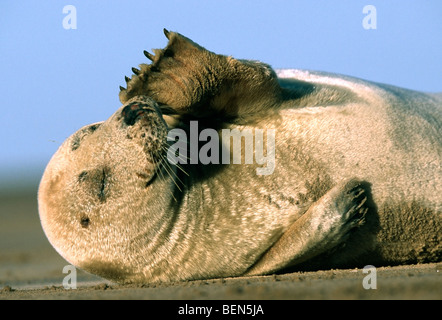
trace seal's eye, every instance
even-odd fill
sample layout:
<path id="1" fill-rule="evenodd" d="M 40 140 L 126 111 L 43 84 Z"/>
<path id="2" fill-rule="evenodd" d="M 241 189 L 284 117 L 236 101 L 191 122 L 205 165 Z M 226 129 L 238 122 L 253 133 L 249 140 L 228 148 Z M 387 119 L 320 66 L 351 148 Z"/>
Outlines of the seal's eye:
<path id="1" fill-rule="evenodd" d="M 77 179 L 79 183 L 83 185 L 83 188 L 85 188 L 86 192 L 91 193 L 97 197 L 101 202 L 105 202 L 108 197 L 109 193 L 109 178 L 112 171 L 107 167 L 103 167 L 96 169 L 87 171 L 83 171 L 79 174 Z"/>

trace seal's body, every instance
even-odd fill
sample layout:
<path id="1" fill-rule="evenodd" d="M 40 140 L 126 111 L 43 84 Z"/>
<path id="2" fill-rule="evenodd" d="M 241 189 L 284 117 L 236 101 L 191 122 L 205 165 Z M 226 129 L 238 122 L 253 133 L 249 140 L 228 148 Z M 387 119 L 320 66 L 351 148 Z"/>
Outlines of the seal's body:
<path id="1" fill-rule="evenodd" d="M 304 269 L 441 261 L 442 149 L 442 99 L 436 96 L 341 76 L 296 70 L 280 70 L 277 75 L 269 66 L 256 62 L 237 60 L 211 53 L 179 34 L 166 32 L 169 42 L 167 47 L 147 56 L 154 63 L 140 66 L 119 95 L 123 106 L 104 122 L 84 127 L 67 139 L 48 164 L 39 188 L 39 210 L 43 227 L 50 241 L 63 257 L 78 267 L 118 282 L 156 282 L 272 273 L 288 267 Z M 245 151 L 241 156 L 242 164 L 171 163 L 166 157 L 175 141 L 166 139 L 171 130 L 179 129 L 188 134 L 191 121 L 198 121 L 199 133 L 210 127 L 221 133 L 225 129 L 249 132 L 265 131 L 261 140 L 255 139 L 253 145 L 266 145 L 274 131 L 274 145 L 267 144 L 266 154 L 274 158 L 274 165 L 267 174 L 257 174 L 264 163 L 245 163 Z M 229 148 L 229 141 L 220 139 L 219 149 Z"/>

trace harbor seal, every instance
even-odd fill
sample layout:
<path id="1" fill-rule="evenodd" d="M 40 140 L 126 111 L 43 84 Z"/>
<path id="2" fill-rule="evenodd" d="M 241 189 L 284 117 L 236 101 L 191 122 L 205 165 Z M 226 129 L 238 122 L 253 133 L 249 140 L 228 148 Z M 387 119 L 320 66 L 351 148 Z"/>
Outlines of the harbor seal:
<path id="1" fill-rule="evenodd" d="M 441 260 L 442 148 L 441 97 L 334 74 L 297 70 L 274 70 L 264 63 L 214 54 L 178 33 L 164 31 L 169 41 L 165 49 L 144 53 L 153 63 L 140 65 L 119 94 L 122 105 L 108 120 L 83 127 L 64 142 L 47 165 L 39 187 L 38 200 L 42 226 L 51 244 L 69 262 L 89 272 L 120 283 L 148 283 L 265 274 L 294 270 L 428 262 Z M 222 140 L 222 131 L 251 132 L 254 140 L 241 136 L 240 164 L 218 161 L 213 155 L 234 152 L 232 136 Z M 259 145 L 274 164 L 266 175 L 257 173 L 265 165 L 256 158 Z M 212 159 L 206 163 L 192 159 L 191 148 Z M 252 148 L 255 161 L 246 162 L 248 147 Z M 197 140 L 191 130 L 198 123 Z M 181 161 L 170 161 L 170 156 L 175 154 Z M 186 140 L 177 147 L 183 135 Z"/>

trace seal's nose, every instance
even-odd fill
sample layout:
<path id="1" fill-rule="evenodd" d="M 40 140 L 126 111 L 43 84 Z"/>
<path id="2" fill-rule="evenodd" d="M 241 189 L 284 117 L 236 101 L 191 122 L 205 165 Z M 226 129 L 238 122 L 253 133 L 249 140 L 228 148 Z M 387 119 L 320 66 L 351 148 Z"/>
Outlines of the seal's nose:
<path id="1" fill-rule="evenodd" d="M 126 125 L 132 126 L 137 120 L 142 115 L 146 113 L 151 113 L 154 111 L 147 107 L 148 106 L 138 102 L 133 102 L 124 107 L 122 111 L 122 116 L 124 117 L 124 121 Z"/>

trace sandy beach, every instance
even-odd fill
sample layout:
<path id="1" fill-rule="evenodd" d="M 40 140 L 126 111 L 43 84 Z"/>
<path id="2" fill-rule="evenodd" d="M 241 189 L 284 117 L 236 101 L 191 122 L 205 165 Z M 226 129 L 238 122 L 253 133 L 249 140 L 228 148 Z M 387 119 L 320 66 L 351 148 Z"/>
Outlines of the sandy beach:
<path id="1" fill-rule="evenodd" d="M 35 187 L 2 193 L 0 199 L 0 299 L 170 299 L 219 299 L 228 300 L 245 299 L 249 300 L 290 299 L 442 299 L 442 264 L 426 264 L 376 268 L 376 289 L 364 289 L 364 277 L 373 276 L 372 272 L 364 273 L 362 269 L 330 270 L 311 272 L 300 272 L 267 276 L 218 279 L 151 285 L 119 285 L 89 274 L 81 270 L 77 270 L 77 289 L 64 289 L 63 280 L 70 273 L 63 273 L 63 268 L 68 264 L 51 246 L 45 236 L 39 221 Z"/>

